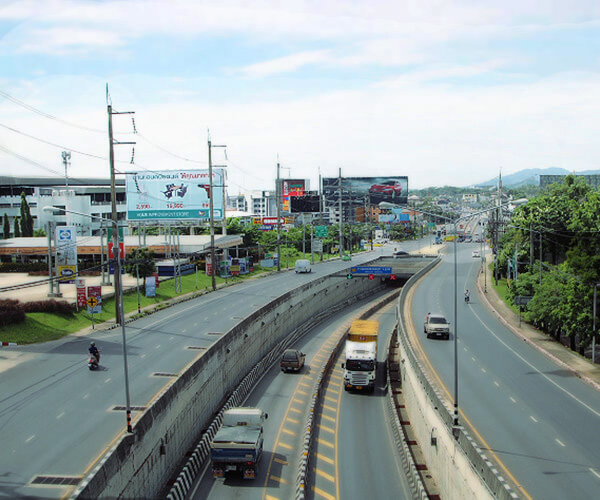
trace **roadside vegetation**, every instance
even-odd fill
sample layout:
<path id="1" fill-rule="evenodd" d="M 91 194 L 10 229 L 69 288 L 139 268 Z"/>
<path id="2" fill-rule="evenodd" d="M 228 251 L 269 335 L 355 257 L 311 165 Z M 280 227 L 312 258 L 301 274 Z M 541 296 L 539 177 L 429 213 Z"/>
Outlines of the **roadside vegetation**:
<path id="1" fill-rule="evenodd" d="M 516 296 L 533 296 L 523 314 L 524 319 L 558 340 L 566 340 L 572 349 L 584 354 L 592 342 L 594 284 L 600 282 L 600 193 L 581 178 L 569 174 L 562 183 L 554 184 L 531 199 L 527 204 L 516 209 L 506 233 L 501 241 L 497 259 L 498 273 L 507 285 L 506 299 L 513 304 Z M 519 273 L 515 281 L 515 267 Z"/>

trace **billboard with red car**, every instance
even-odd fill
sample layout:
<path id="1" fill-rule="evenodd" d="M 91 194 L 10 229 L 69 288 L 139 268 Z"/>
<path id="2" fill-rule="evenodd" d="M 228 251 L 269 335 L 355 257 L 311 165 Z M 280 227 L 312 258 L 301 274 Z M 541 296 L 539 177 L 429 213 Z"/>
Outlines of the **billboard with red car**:
<path id="1" fill-rule="evenodd" d="M 336 177 L 323 179 L 323 191 L 326 204 L 331 204 L 338 201 L 341 192 L 342 200 L 349 200 L 363 205 L 366 199 L 371 205 L 375 205 L 381 202 L 389 202 L 399 205 L 403 205 L 407 204 L 408 198 L 408 176 L 394 176 L 392 177 L 342 177 L 340 190 L 340 179 Z"/>

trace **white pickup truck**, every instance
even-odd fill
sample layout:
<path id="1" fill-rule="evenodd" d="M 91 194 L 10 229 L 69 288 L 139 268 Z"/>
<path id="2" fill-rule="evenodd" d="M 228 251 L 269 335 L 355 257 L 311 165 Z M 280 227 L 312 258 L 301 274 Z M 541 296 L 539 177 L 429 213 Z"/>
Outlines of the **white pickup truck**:
<path id="1" fill-rule="evenodd" d="M 213 477 L 224 477 L 227 471 L 242 471 L 244 479 L 254 479 L 258 473 L 258 464 L 262 455 L 263 447 L 263 421 L 268 418 L 268 414 L 257 408 L 245 407 L 238 407 L 224 411 L 222 426 L 217 432 L 211 444 L 211 454 Z"/>
<path id="2" fill-rule="evenodd" d="M 449 339 L 450 333 L 450 327 L 449 323 L 444 316 L 437 314 L 428 314 L 425 320 L 424 327 L 424 332 L 428 338 L 435 336 L 439 336 L 447 340 Z"/>

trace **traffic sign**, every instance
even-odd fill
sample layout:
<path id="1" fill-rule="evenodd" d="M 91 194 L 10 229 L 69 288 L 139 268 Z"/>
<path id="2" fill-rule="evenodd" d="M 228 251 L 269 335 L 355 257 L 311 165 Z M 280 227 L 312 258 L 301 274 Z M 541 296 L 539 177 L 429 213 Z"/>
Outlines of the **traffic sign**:
<path id="1" fill-rule="evenodd" d="M 327 226 L 321 225 L 317 226 L 315 226 L 315 236 L 319 238 L 322 238 L 327 237 Z"/>
<path id="2" fill-rule="evenodd" d="M 98 300 L 96 297 L 92 296 L 87 299 L 87 305 L 91 308 L 96 308 L 94 307 L 98 304 Z"/>
<path id="3" fill-rule="evenodd" d="M 384 275 L 388 275 L 392 274 L 392 267 L 380 266 L 360 266 L 351 268 L 351 273 L 355 274 L 380 275 L 378 276 Z"/>
<path id="4" fill-rule="evenodd" d="M 88 310 L 88 314 L 98 314 L 102 312 L 102 299 L 101 286 L 88 286 L 88 291 L 87 295 L 88 297 L 86 301 L 87 306 Z"/>
<path id="5" fill-rule="evenodd" d="M 374 278 L 374 274 L 369 274 L 368 277 L 369 280 L 373 280 Z"/>

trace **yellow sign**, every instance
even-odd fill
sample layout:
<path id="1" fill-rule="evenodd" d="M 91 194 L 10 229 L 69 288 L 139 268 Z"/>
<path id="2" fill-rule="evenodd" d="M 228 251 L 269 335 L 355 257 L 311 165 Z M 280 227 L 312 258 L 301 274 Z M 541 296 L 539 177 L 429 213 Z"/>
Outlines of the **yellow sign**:
<path id="1" fill-rule="evenodd" d="M 90 296 L 87 300 L 87 305 L 92 308 L 94 308 L 99 302 L 97 298 L 93 296 Z"/>

